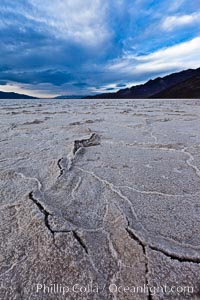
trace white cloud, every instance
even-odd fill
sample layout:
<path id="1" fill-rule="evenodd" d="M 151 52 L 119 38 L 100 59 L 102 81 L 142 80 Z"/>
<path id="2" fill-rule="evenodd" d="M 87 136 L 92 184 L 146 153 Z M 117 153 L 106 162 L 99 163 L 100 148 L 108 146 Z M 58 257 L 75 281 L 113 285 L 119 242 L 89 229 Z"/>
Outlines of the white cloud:
<path id="1" fill-rule="evenodd" d="M 88 46 L 95 46 L 104 42 L 110 37 L 110 33 L 107 27 L 106 21 L 107 5 L 105 1 L 99 0 L 92 0 L 94 1 L 86 0 L 56 0 L 49 2 L 49 0 L 29 0 L 33 8 L 32 12 L 26 13 L 26 17 L 33 20 L 46 24 L 52 32 L 52 33 L 58 37 L 66 40 L 71 39 L 76 42 L 84 44 Z"/>
<path id="2" fill-rule="evenodd" d="M 196 23 L 200 22 L 200 12 L 199 12 L 188 15 L 174 16 L 169 16 L 167 17 L 163 20 L 161 25 L 164 30 L 169 31 L 170 31 L 177 28 L 178 27 L 180 27 L 188 25 L 192 25 Z"/>
<path id="3" fill-rule="evenodd" d="M 200 49 L 200 36 L 191 40 L 177 45 L 162 49 L 150 54 L 137 56 L 128 54 L 123 57 L 123 58 L 113 61 L 107 66 L 107 70 L 111 72 L 117 72 L 123 76 L 127 75 L 132 76 L 138 77 L 138 75 L 153 74 L 157 74 L 168 73 L 171 71 L 176 71 L 185 69 L 190 68 L 196 68 L 200 66 L 200 55 L 199 57 Z"/>

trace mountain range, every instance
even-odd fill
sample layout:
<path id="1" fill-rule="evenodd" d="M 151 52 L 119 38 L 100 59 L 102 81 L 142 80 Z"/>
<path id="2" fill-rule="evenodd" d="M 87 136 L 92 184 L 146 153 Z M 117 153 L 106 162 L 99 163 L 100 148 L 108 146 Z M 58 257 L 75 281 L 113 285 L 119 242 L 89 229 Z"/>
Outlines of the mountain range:
<path id="1" fill-rule="evenodd" d="M 127 98 L 131 99 L 150 98 L 200 98 L 200 68 L 196 69 L 190 69 L 176 73 L 171 74 L 164 77 L 159 77 L 153 80 L 150 80 L 146 83 L 128 88 L 122 89 L 117 92 L 113 93 L 106 93 L 85 97 L 88 98 L 94 98 L 101 99 L 99 98 L 108 99 L 113 99 L 117 98 L 120 99 Z"/>
<path id="2" fill-rule="evenodd" d="M 199 74 L 176 84 L 170 87 L 169 88 L 154 95 L 152 98 L 169 98 L 167 99 L 176 98 L 200 98 L 200 74 Z"/>
<path id="3" fill-rule="evenodd" d="M 53 99 L 82 99 L 86 96 L 80 95 L 60 95 L 62 96 L 58 96 Z"/>
<path id="4" fill-rule="evenodd" d="M 12 92 L 4 92 L 0 91 L 0 99 L 36 99 L 35 97 L 29 96 L 28 95 L 20 94 Z"/>
<path id="5" fill-rule="evenodd" d="M 158 98 L 162 99 L 166 98 L 189 98 L 200 98 L 200 68 L 196 69 L 190 69 L 183 71 L 171 74 L 164 77 L 159 77 L 142 84 L 119 90 L 118 92 L 112 93 L 107 93 L 99 94 L 91 96 L 59 96 L 55 99 L 74 99 L 78 98 L 93 99 L 133 99 Z M 15 93 L 0 92 L 0 99 L 36 99 L 36 97 Z"/>

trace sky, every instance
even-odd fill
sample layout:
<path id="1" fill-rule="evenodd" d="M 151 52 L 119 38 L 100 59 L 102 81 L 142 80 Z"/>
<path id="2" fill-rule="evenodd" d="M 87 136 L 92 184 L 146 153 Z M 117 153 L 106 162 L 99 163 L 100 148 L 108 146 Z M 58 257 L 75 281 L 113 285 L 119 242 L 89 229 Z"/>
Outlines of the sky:
<path id="1" fill-rule="evenodd" d="M 53 97 L 59 95 L 87 95 L 105 92 L 113 92 L 126 87 L 143 83 L 151 79 L 185 69 L 200 67 L 200 0 L 16 0 L 0 0 L 0 90 L 5 91 L 23 93 L 39 97 Z"/>

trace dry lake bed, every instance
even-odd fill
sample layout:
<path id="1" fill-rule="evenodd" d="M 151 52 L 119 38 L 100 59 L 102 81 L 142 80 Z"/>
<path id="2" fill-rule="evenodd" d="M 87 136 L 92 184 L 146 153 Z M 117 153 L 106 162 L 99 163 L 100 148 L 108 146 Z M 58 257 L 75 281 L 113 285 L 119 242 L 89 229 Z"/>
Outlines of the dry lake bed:
<path id="1" fill-rule="evenodd" d="M 152 299 L 200 299 L 200 100 L 22 100 L 0 100 L 0 267 L 0 279 L 1 285 L 0 300 L 103 299 L 135 300 Z"/>

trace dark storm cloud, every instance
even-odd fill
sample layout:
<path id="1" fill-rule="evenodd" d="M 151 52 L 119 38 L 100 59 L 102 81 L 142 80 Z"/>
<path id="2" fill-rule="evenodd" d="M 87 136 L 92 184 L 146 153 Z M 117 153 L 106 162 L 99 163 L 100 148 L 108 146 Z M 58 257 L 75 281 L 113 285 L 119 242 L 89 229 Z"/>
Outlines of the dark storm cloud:
<path id="1" fill-rule="evenodd" d="M 137 0 L 133 2 L 126 0 L 112 0 L 108 2 L 101 0 L 86 1 L 76 0 L 56 0 L 51 2 L 47 0 L 22 0 L 18 1 L 2 0 L 0 14 L 0 38 L 1 42 L 0 55 L 0 78 L 2 87 L 6 82 L 31 88 L 32 91 L 48 88 L 50 93 L 78 93 L 82 92 L 87 93 L 97 90 L 110 90 L 122 88 L 129 84 L 139 82 L 176 70 L 200 64 L 200 59 L 196 54 L 200 48 L 199 15 L 200 3 L 190 3 L 186 6 L 185 1 L 177 0 L 170 4 L 161 0 L 155 1 Z M 183 52 L 183 48 L 188 48 L 188 53 Z M 184 58 L 186 54 L 188 58 L 186 63 Z"/>

